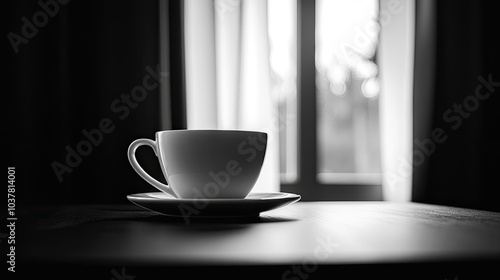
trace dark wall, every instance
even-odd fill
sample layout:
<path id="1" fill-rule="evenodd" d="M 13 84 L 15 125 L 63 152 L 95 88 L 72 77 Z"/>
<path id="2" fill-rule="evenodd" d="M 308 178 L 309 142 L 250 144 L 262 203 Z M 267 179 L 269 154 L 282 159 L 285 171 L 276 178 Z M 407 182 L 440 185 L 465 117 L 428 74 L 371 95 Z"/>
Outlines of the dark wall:
<path id="1" fill-rule="evenodd" d="M 7 71 L 6 88 L 3 95 L 7 97 L 7 129 L 4 133 L 7 138 L 7 165 L 16 167 L 17 201 L 29 203 L 81 203 L 126 202 L 125 196 L 130 193 L 154 190 L 131 169 L 126 156 L 127 147 L 134 139 L 142 137 L 154 138 L 154 132 L 159 129 L 159 87 L 150 86 L 145 92 L 135 87 L 144 85 L 144 77 L 155 70 L 159 62 L 158 19 L 158 1 L 74 1 L 64 4 L 48 1 L 53 4 L 43 8 L 35 1 L 9 1 L 7 21 L 4 37 L 4 67 Z M 139 160 L 156 178 L 161 177 L 157 162 L 152 151 L 145 148 L 139 154 Z M 152 86 L 158 81 L 153 78 L 146 81 Z M 133 92 L 137 99 L 131 99 Z"/>
<path id="2" fill-rule="evenodd" d="M 433 37 L 429 38 L 417 28 L 427 28 L 424 22 L 417 22 L 415 88 L 415 102 L 414 106 L 415 124 L 414 137 L 419 140 L 430 139 L 433 130 L 439 129 L 443 131 L 446 139 L 441 143 L 434 142 L 435 149 L 431 149 L 432 144 L 428 144 L 428 156 L 424 163 L 415 167 L 414 180 L 414 200 L 424 202 L 500 211 L 500 185 L 498 181 L 500 162 L 500 122 L 500 44 L 498 38 L 500 31 L 498 20 L 499 4 L 495 1 L 417 1 L 417 20 L 430 20 L 421 14 L 430 10 L 435 12 L 430 18 L 436 24 L 430 27 Z M 425 114 L 431 115 L 428 129 L 421 129 L 424 125 L 420 122 L 425 118 Z M 414 145 L 414 151 L 423 149 Z M 423 37 L 428 41 L 422 42 Z M 427 64 L 420 62 L 427 60 Z"/>

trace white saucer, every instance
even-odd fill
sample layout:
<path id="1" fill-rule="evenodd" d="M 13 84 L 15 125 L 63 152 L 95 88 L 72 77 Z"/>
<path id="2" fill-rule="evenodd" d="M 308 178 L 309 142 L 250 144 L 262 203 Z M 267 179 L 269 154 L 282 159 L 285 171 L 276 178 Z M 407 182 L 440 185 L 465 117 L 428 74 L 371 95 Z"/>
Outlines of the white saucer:
<path id="1" fill-rule="evenodd" d="M 234 217 L 257 216 L 262 212 L 282 207 L 300 200 L 301 196 L 296 194 L 279 192 L 271 193 L 250 193 L 246 198 L 238 199 L 225 199 L 179 199 L 161 192 L 151 192 L 149 193 L 141 193 L 128 195 L 126 199 L 137 205 L 144 208 L 164 215 L 182 217 Z"/>

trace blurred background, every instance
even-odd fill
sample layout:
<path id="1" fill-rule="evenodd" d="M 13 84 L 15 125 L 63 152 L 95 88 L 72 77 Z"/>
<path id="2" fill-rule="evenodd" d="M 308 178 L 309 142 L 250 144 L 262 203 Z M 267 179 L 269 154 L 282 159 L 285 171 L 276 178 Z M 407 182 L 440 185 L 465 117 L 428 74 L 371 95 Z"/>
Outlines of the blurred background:
<path id="1" fill-rule="evenodd" d="M 271 136 L 265 165 L 255 191 L 287 191 L 301 194 L 304 200 L 389 200 L 425 202 L 500 211 L 500 197 L 496 173 L 499 163 L 498 113 L 500 85 L 499 26 L 495 19 L 498 5 L 495 1 L 319 0 L 252 0 L 68 1 L 40 0 L 7 2 L 4 44 L 7 120 L 7 166 L 16 166 L 17 199 L 21 203 L 127 203 L 126 194 L 155 191 L 132 170 L 126 156 L 128 145 L 137 138 L 154 138 L 155 131 L 169 129 L 249 129 L 266 131 Z M 156 157 L 151 150 L 141 148 L 137 159 L 151 175 L 164 182 Z"/>

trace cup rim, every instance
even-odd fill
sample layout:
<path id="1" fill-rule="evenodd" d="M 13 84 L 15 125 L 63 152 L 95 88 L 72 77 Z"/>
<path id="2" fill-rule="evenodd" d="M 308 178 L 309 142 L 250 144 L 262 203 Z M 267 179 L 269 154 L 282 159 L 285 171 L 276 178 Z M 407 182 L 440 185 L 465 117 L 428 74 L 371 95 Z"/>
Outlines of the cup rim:
<path id="1" fill-rule="evenodd" d="M 179 133 L 200 132 L 213 132 L 217 133 L 221 132 L 230 133 L 247 133 L 266 134 L 267 136 L 267 132 L 263 131 L 255 130 L 233 129 L 177 129 L 175 130 L 165 130 L 157 131 L 155 134 L 157 135 L 167 133 Z"/>

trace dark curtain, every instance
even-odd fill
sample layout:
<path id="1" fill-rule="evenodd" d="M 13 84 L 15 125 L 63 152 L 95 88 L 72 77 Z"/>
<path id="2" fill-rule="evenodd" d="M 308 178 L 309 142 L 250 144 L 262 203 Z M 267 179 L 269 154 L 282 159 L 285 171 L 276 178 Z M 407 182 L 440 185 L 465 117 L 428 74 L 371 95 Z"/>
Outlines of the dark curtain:
<path id="1" fill-rule="evenodd" d="M 4 67 L 7 71 L 5 96 L 7 100 L 4 104 L 7 110 L 7 129 L 3 133 L 7 139 L 7 165 L 16 167 L 16 190 L 18 203 L 127 203 L 126 194 L 156 190 L 139 177 L 130 166 L 126 154 L 128 145 L 137 138 L 154 138 L 154 133 L 160 129 L 160 110 L 159 101 L 159 15 L 157 1 L 67 1 L 49 1 L 10 1 L 5 32 Z M 142 147 L 137 158 L 153 176 L 161 180 L 162 176 L 157 160 L 152 150 Z"/>
<path id="2" fill-rule="evenodd" d="M 500 211 L 500 189 L 498 181 L 500 153 L 499 121 L 500 108 L 500 47 L 498 37 L 500 33 L 500 26 L 498 19 L 499 6 L 497 1 L 474 0 L 464 1 L 416 1 L 416 33 L 414 99 L 414 155 L 413 201 L 473 208 L 496 211 Z"/>

